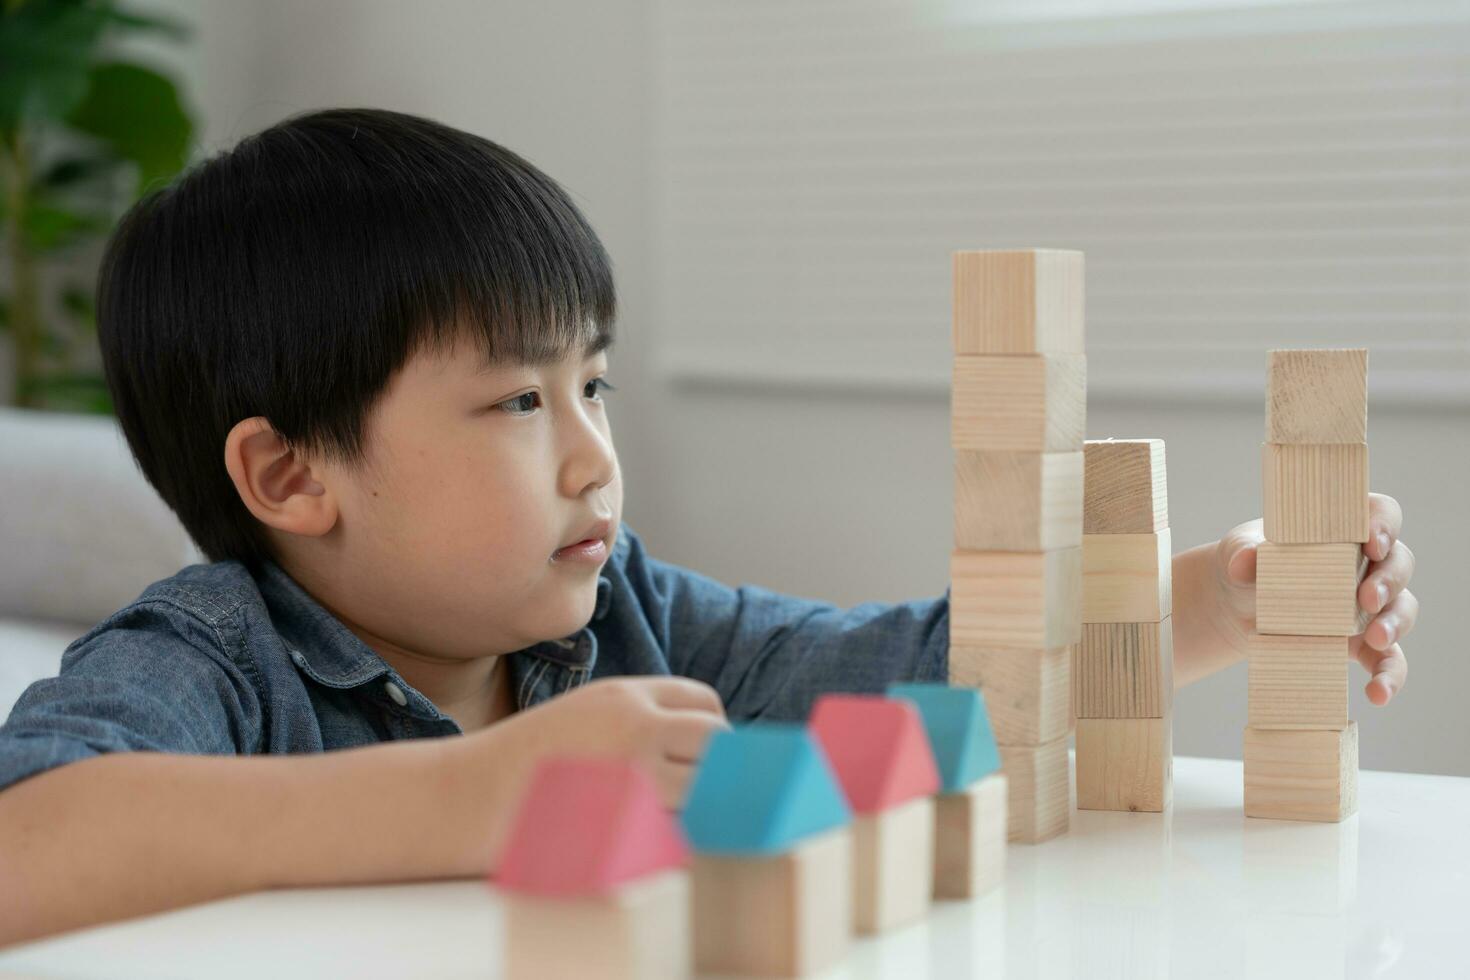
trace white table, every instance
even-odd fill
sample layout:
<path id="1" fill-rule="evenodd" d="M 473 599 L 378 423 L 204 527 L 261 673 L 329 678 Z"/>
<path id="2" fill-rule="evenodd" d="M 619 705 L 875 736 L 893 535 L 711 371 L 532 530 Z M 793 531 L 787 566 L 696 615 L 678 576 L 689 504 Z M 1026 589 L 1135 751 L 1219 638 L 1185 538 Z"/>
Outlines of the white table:
<path id="1" fill-rule="evenodd" d="M 1243 818 L 1240 762 L 1177 757 L 1173 810 L 1165 815 L 1074 811 L 1071 834 L 1037 846 L 1011 845 L 1005 887 L 973 902 L 937 904 L 927 920 L 881 937 L 860 940 L 832 978 L 1071 977 L 1334 977 L 1361 976 L 1470 977 L 1470 778 L 1372 772 L 1360 774 L 1360 812 L 1340 825 Z M 297 977 L 498 977 L 501 915 L 494 891 L 476 880 L 436 883 L 263 892 L 58 936 L 0 952 L 0 976 Z"/>

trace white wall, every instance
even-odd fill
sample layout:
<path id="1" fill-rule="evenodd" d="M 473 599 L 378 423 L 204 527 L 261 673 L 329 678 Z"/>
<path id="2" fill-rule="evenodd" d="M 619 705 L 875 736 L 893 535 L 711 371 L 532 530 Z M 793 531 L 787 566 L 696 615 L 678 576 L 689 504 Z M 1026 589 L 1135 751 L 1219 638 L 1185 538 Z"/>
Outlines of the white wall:
<path id="1" fill-rule="evenodd" d="M 272 0 L 250 4 L 205 3 L 196 47 L 186 59 L 205 118 L 204 146 L 218 148 L 293 111 L 331 105 L 372 105 L 422 113 L 507 144 L 559 180 L 585 210 L 614 256 L 622 303 L 620 338 L 612 360 L 610 408 L 628 486 L 625 516 L 659 556 L 733 583 L 747 581 L 844 604 L 935 595 L 945 589 L 952 520 L 947 398 L 849 389 L 804 390 L 668 385 L 648 369 L 659 331 L 678 327 L 655 322 L 650 259 L 651 14 L 643 1 L 487 3 L 452 0 L 412 5 L 379 0 Z M 1386 710 L 1372 707 L 1360 693 L 1366 675 L 1355 669 L 1353 714 L 1361 725 L 1361 766 L 1470 775 L 1470 713 L 1463 706 L 1470 670 L 1458 608 L 1470 592 L 1470 529 L 1465 488 L 1470 485 L 1470 421 L 1463 412 L 1372 406 L 1370 420 L 1374 488 L 1398 496 L 1407 512 L 1406 535 L 1420 561 L 1415 590 L 1426 608 L 1421 625 L 1408 641 L 1411 682 Z M 1160 437 L 1167 441 L 1172 525 L 1177 550 L 1211 539 L 1260 512 L 1257 453 L 1263 422 L 1260 403 L 1098 403 L 1089 404 L 1089 436 Z M 1177 753 L 1238 757 L 1245 718 L 1245 671 L 1239 665 L 1180 693 L 1174 730 Z"/>

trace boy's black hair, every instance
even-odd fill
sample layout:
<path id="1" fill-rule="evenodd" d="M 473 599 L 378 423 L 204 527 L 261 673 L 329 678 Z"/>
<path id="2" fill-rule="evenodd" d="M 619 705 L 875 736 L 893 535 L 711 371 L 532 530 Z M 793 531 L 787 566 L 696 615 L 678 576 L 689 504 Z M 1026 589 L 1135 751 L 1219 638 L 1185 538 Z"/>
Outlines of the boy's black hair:
<path id="1" fill-rule="evenodd" d="M 225 468 L 223 446 L 229 430 L 245 417 L 264 416 L 288 446 L 363 469 L 368 414 L 396 371 L 419 350 L 444 351 L 460 336 L 472 338 L 482 356 L 498 363 L 542 364 L 610 346 L 616 303 L 610 259 L 588 222 L 556 183 L 520 156 L 484 138 L 414 115 L 371 109 L 334 109 L 295 115 L 190 168 L 173 183 L 144 197 L 125 214 L 107 246 L 97 284 L 98 332 L 106 379 L 122 429 L 143 473 L 210 561 L 239 560 L 255 571 L 272 554 L 264 527 L 243 504 Z"/>

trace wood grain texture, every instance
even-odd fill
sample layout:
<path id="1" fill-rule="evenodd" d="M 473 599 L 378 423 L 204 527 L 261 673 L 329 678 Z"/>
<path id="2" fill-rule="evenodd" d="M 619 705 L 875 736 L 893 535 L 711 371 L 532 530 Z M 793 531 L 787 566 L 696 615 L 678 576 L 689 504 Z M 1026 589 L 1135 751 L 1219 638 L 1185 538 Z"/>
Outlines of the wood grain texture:
<path id="1" fill-rule="evenodd" d="M 682 868 L 651 875 L 626 885 L 610 896 L 579 898 L 551 898 L 511 892 L 504 895 L 506 956 L 504 976 L 509 980 L 540 980 L 547 977 L 605 977 L 623 980 L 690 978 L 693 974 L 693 959 L 690 872 Z M 576 936 L 577 942 L 567 942 L 567 936 Z"/>
<path id="2" fill-rule="evenodd" d="M 1264 533 L 1267 540 L 1279 543 L 1365 543 L 1369 537 L 1369 455 L 1366 443 L 1306 444 L 1263 443 L 1261 453 L 1264 511 Z"/>
<path id="3" fill-rule="evenodd" d="M 1246 816 L 1336 823 L 1357 811 L 1358 727 L 1353 720 L 1342 730 L 1307 731 L 1246 728 L 1244 742 L 1244 807 Z"/>
<path id="4" fill-rule="evenodd" d="M 852 942 L 852 833 L 846 826 L 804 840 L 789 852 L 757 857 L 696 854 L 692 860 L 695 963 L 698 972 L 796 976 L 812 974 L 843 960 Z"/>
<path id="5" fill-rule="evenodd" d="M 1047 649 L 1074 644 L 1080 640 L 1082 552 L 1078 547 L 1036 553 L 953 550 L 951 559 L 950 644 L 994 648 Z"/>
<path id="6" fill-rule="evenodd" d="M 952 686 L 980 688 L 995 739 L 1002 744 L 1035 745 L 1066 737 L 1068 731 L 1069 681 L 1072 653 L 1071 646 L 1037 650 L 981 647 L 951 644 L 949 651 L 949 682 Z"/>
<path id="7" fill-rule="evenodd" d="M 963 791 L 936 795 L 936 820 L 934 897 L 938 899 L 969 899 L 988 893 L 1004 880 L 1008 805 L 1007 778 L 1003 772 L 995 772 L 977 781 Z"/>
<path id="8" fill-rule="evenodd" d="M 1077 718 L 1076 761 L 1077 805 L 1080 809 L 1161 812 L 1170 804 L 1172 794 L 1172 714 L 1161 718 Z"/>
<path id="9" fill-rule="evenodd" d="M 1038 843 L 1055 837 L 1069 830 L 1071 805 L 1071 782 L 1068 757 L 1068 736 L 1039 745 L 998 745 L 1008 784 L 1008 840 L 1013 842 Z"/>
<path id="10" fill-rule="evenodd" d="M 1173 704 L 1173 620 L 1167 615 L 1160 623 L 1084 623 L 1082 639 L 1075 649 L 1072 671 L 1074 716 L 1079 718 L 1163 718 Z"/>
<path id="11" fill-rule="evenodd" d="M 1372 618 L 1357 602 L 1357 587 L 1365 572 L 1368 560 L 1360 545 L 1351 543 L 1297 544 L 1279 544 L 1267 541 L 1259 543 L 1257 553 L 1257 632 L 1264 634 L 1336 636 L 1351 636 L 1361 632 Z"/>
<path id="12" fill-rule="evenodd" d="M 1086 396 L 1086 359 L 1084 354 L 960 355 L 954 357 L 951 396 L 951 445 L 957 449 L 1041 452 L 1082 451 L 1085 432 Z"/>
<path id="13" fill-rule="evenodd" d="M 1080 547 L 1082 534 L 1083 454 L 1079 452 L 1055 453 L 1007 452 L 954 450 L 954 544 L 958 549 L 981 551 L 1040 551 Z"/>
<path id="14" fill-rule="evenodd" d="M 934 796 L 915 798 L 889 810 L 855 815 L 853 826 L 854 882 L 853 924 L 856 932 L 863 935 L 885 931 L 924 918 L 932 904 L 933 888 L 935 819 Z"/>
<path id="15" fill-rule="evenodd" d="M 1084 254 L 1073 250 L 1032 249 L 1028 250 L 962 250 L 953 253 L 953 307 L 952 342 L 956 354 L 1084 353 Z"/>
<path id="16" fill-rule="evenodd" d="M 1268 352 L 1266 404 L 1266 442 L 1306 444 L 1339 443 L 1363 443 L 1367 441 L 1367 348 L 1350 349 L 1320 349 L 1274 350 Z"/>
<path id="17" fill-rule="evenodd" d="M 1340 730 L 1348 725 L 1349 638 L 1344 636 L 1312 636 L 1266 635 L 1255 633 L 1250 636 L 1248 654 L 1248 725 L 1262 729 Z"/>
<path id="18" fill-rule="evenodd" d="M 1172 599 L 1172 561 L 1170 528 L 1150 534 L 1084 534 L 1082 549 L 1082 620 L 1086 623 L 1158 622 L 1170 614 Z"/>
<path id="19" fill-rule="evenodd" d="M 1085 441 L 1084 534 L 1121 534 L 1152 533 L 1168 528 L 1167 484 L 1164 441 L 1159 439 Z"/>

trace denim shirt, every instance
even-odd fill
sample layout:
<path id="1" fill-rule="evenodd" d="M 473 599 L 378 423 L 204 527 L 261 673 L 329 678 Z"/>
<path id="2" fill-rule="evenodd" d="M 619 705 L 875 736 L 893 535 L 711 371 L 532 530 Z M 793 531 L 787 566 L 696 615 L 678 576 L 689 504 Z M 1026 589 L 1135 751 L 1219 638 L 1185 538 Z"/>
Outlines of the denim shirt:
<path id="1" fill-rule="evenodd" d="M 152 586 L 66 647 L 58 675 L 28 685 L 0 730 L 0 790 L 32 774 L 101 753 L 138 750 L 200 754 L 302 753 L 341 749 L 397 739 L 463 734 L 462 729 L 271 561 L 256 578 L 238 560 L 191 565 Z M 719 693 L 731 721 L 759 719 L 804 720 L 817 695 L 829 691 L 881 693 L 893 680 L 947 680 L 949 596 L 890 604 L 870 602 L 847 608 L 745 585 L 737 588 L 647 555 L 640 537 L 624 523 L 598 577 L 595 610 L 589 624 L 567 638 L 545 641 L 507 656 L 518 709 L 529 708 L 596 678 L 617 675 L 683 675 L 707 682 Z"/>

